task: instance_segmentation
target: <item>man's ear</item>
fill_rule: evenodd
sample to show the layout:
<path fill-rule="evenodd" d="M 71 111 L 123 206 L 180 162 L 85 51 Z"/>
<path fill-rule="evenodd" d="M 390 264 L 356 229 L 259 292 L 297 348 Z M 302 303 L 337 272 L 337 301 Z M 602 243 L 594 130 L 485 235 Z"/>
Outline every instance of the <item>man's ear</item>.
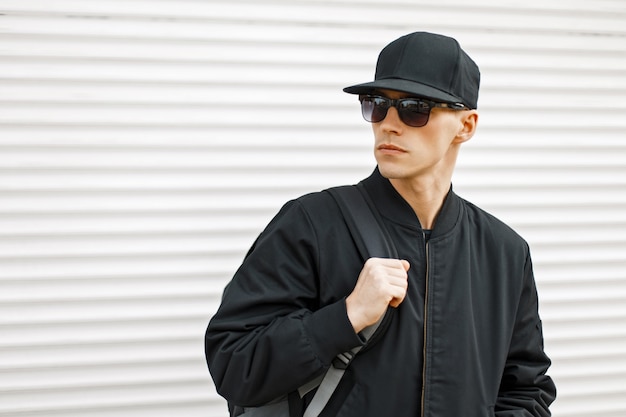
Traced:
<path fill-rule="evenodd" d="M 462 143 L 467 141 L 472 138 L 476 130 L 478 119 L 478 112 L 475 110 L 468 110 L 466 111 L 462 111 L 460 122 L 461 122 L 461 126 L 459 130 L 455 139 L 455 143 Z"/>

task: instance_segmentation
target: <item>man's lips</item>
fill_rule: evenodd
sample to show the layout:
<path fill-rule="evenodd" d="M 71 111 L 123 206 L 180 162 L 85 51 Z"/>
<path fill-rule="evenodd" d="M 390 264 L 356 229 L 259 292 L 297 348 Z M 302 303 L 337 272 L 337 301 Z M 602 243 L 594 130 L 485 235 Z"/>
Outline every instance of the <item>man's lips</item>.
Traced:
<path fill-rule="evenodd" d="M 390 154 L 395 154 L 407 152 L 402 148 L 392 144 L 382 144 L 377 147 L 380 152 Z"/>

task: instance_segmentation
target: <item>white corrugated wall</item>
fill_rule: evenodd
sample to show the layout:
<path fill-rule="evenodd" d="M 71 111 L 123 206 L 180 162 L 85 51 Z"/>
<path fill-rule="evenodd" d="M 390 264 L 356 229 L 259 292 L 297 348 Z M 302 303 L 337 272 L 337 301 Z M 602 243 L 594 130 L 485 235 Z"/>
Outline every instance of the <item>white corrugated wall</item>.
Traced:
<path fill-rule="evenodd" d="M 257 233 L 287 199 L 332 185 L 357 182 L 373 169 L 370 128 L 361 119 L 355 98 L 341 92 L 342 86 L 371 79 L 378 50 L 399 35 L 415 30 L 429 30 L 456 36 L 483 69 L 479 133 L 464 147 L 454 181 L 458 192 L 513 225 L 531 243 L 540 295 L 547 350 L 555 362 L 551 372 L 560 390 L 553 415 L 564 417 L 625 417 L 626 413 L 626 4 L 625 0 L 564 1 L 355 1 L 47 0 L 0 0 L 0 417 L 151 416 L 226 416 L 225 403 L 216 395 L 203 360 L 203 331 L 227 282 Z"/>

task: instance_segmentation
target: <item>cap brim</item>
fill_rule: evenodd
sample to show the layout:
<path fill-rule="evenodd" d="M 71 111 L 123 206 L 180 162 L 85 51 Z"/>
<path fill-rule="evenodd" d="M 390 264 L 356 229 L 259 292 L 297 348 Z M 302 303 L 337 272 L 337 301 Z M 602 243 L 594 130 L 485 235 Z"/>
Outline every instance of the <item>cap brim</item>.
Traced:
<path fill-rule="evenodd" d="M 343 91 L 350 94 L 370 94 L 376 90 L 385 89 L 398 91 L 414 95 L 420 97 L 428 98 L 436 101 L 454 103 L 459 103 L 463 101 L 459 98 L 432 87 L 412 81 L 395 79 L 381 79 L 371 82 L 354 85 L 344 88 Z"/>

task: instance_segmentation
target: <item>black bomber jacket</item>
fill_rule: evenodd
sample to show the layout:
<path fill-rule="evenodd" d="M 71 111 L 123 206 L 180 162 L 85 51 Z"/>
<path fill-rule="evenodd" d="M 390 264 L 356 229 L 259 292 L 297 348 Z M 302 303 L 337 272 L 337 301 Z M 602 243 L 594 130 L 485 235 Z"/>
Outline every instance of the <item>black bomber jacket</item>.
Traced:
<path fill-rule="evenodd" d="M 377 170 L 362 182 L 375 203 L 402 259 L 410 261 L 408 293 L 378 341 L 357 354 L 320 417 L 546 417 L 557 390 L 546 372 L 551 362 L 543 350 L 543 336 L 528 244 L 508 226 L 450 191 L 427 242 L 414 211 Z M 218 392 L 232 404 L 249 407 L 258 406 L 293 391 L 326 370 L 335 356 L 362 343 L 346 316 L 345 298 L 353 289 L 364 262 L 332 197 L 326 192 L 318 192 L 288 202 L 260 234 L 224 292 L 221 305 L 207 327 L 205 342 L 206 358 Z"/>

